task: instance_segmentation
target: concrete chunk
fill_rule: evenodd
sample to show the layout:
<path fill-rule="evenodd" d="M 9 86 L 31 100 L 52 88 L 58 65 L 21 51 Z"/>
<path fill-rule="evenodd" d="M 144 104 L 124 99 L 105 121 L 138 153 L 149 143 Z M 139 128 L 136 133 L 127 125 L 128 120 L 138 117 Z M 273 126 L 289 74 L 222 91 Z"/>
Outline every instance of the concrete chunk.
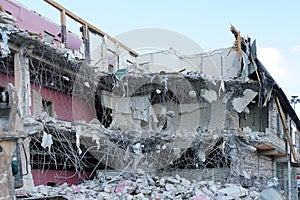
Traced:
<path fill-rule="evenodd" d="M 243 111 L 251 101 L 255 98 L 258 93 L 250 89 L 245 89 L 243 93 L 243 97 L 238 97 L 233 99 L 232 104 L 235 110 L 239 113 L 243 112 Z"/>

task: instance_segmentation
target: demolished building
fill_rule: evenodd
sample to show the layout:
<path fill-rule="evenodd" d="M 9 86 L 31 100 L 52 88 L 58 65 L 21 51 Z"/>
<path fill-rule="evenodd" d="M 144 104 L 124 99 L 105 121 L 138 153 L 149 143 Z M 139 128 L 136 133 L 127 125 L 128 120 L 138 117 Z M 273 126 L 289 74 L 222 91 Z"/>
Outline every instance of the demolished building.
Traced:
<path fill-rule="evenodd" d="M 238 184 L 257 191 L 265 189 L 269 180 L 276 177 L 279 181 L 279 188 L 284 195 L 293 199 L 297 199 L 296 169 L 299 164 L 300 122 L 283 91 L 256 56 L 256 42 L 242 36 L 235 28 L 230 27 L 235 39 L 233 47 L 220 49 L 210 52 L 201 52 L 191 55 L 183 55 L 172 48 L 156 52 L 140 54 L 73 14 L 53 1 L 45 0 L 61 12 L 62 20 L 61 27 L 33 12 L 28 10 L 12 0 L 0 0 L 2 6 L 0 26 L 1 42 L 0 87 L 1 91 L 0 124 L 1 132 L 0 136 L 1 172 L 1 199 L 15 195 L 13 187 L 20 187 L 26 190 L 39 185 L 57 186 L 65 183 L 74 184 L 93 178 L 99 170 L 105 173 L 111 171 L 135 173 L 141 171 L 152 174 L 165 175 L 179 174 L 186 178 Z M 65 20 L 67 16 L 81 23 L 82 39 L 71 33 L 66 31 Z M 166 56 L 171 56 L 176 65 L 185 70 L 174 71 L 171 65 L 161 70 L 156 61 L 162 59 Z M 18 172 L 11 171 L 11 161 L 17 161 Z M 34 19 L 42 22 L 35 25 L 28 23 Z"/>

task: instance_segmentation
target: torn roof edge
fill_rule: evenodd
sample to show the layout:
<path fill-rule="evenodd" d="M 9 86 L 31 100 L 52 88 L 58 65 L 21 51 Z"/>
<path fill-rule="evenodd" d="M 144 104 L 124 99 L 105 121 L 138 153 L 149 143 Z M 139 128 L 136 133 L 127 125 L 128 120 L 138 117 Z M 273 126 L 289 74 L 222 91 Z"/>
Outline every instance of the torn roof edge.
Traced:
<path fill-rule="evenodd" d="M 295 111 L 292 107 L 290 103 L 290 102 L 282 89 L 274 79 L 262 63 L 256 57 L 255 61 L 258 67 L 258 70 L 260 70 L 264 72 L 266 77 L 270 82 L 270 83 L 276 90 L 275 95 L 279 97 L 279 99 L 282 104 L 283 110 L 289 114 L 291 118 L 291 120 L 295 122 L 296 125 L 298 130 L 300 130 L 300 121 Z"/>

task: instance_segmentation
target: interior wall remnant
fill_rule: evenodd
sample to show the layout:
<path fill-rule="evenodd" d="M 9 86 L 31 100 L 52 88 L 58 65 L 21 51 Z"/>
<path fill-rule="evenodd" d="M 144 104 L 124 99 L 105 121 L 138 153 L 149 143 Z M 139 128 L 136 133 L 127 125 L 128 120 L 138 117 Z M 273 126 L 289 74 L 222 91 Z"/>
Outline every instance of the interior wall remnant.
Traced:
<path fill-rule="evenodd" d="M 32 111 L 34 112 L 32 112 L 34 116 L 38 116 L 39 115 L 43 112 L 42 97 L 39 92 L 38 92 L 34 89 L 32 89 L 32 98 L 33 106 Z"/>
<path fill-rule="evenodd" d="M 249 113 L 240 113 L 239 115 L 240 127 L 249 127 L 254 131 L 264 132 L 267 130 L 265 129 L 269 127 L 269 111 L 267 107 L 259 108 L 258 109 L 258 105 L 255 103 L 251 103 L 248 105 L 249 111 Z"/>
<path fill-rule="evenodd" d="M 227 120 L 226 114 L 227 116 L 226 107 L 227 105 L 224 103 L 220 101 L 214 101 L 216 102 L 212 102 L 210 106 L 211 106 L 211 116 L 208 128 L 213 130 L 215 129 L 220 130 L 226 127 L 226 118 Z"/>
<path fill-rule="evenodd" d="M 54 107 L 54 102 L 49 100 L 43 99 L 39 92 L 38 92 L 34 89 L 31 90 L 32 94 L 32 100 L 33 108 L 32 109 L 34 117 L 39 115 L 43 112 L 47 113 L 49 117 L 57 117 Z"/>
<path fill-rule="evenodd" d="M 157 128 L 159 122 L 155 110 L 151 104 L 151 100 L 149 96 L 141 96 L 123 97 L 115 96 L 113 93 L 102 91 L 101 98 L 97 97 L 98 100 L 95 102 L 100 106 L 97 106 L 97 114 L 99 120 L 103 125 L 107 123 L 109 124 L 113 121 L 115 126 L 126 129 L 134 127 L 138 129 L 148 129 Z M 157 110 L 159 106 L 156 106 L 157 113 L 163 110 Z M 166 121 L 167 119 L 166 113 L 164 113 L 166 119 L 161 119 Z M 159 113 L 161 117 L 161 113 Z"/>
<path fill-rule="evenodd" d="M 204 127 L 208 128 L 210 120 L 210 105 L 206 103 L 198 103 L 196 104 L 181 104 L 179 113 L 180 115 L 180 126 L 179 128 L 183 130 L 187 130 L 187 129 L 195 131 L 200 127 L 204 128 Z"/>

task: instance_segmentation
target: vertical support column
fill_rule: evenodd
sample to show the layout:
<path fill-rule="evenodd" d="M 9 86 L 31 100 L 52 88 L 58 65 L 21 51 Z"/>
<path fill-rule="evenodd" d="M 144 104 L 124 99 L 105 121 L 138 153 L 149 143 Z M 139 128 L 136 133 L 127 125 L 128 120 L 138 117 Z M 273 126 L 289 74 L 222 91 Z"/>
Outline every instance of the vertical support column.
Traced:
<path fill-rule="evenodd" d="M 287 149 L 288 153 L 287 152 L 288 166 L 288 200 L 291 200 L 292 194 L 291 187 L 292 189 L 291 184 L 291 152 L 290 154 L 291 150 L 289 149 L 291 149 L 289 145 L 287 145 Z"/>
<path fill-rule="evenodd" d="M 15 199 L 14 178 L 12 172 L 11 163 L 13 154 L 16 148 L 16 140 L 7 140 L 9 139 L 3 140 L 2 141 L 0 137 L 0 164 L 1 162 L 0 169 L 0 199 L 4 199 L 11 200 Z"/>
<path fill-rule="evenodd" d="M 101 45 L 102 49 L 102 68 L 106 70 L 107 70 L 108 73 L 112 73 L 109 71 L 108 62 L 108 56 L 107 41 L 107 37 L 105 36 L 103 36 L 103 41 Z"/>
<path fill-rule="evenodd" d="M 87 24 L 84 24 L 82 27 L 83 39 L 85 46 L 85 57 L 87 62 L 90 63 L 91 58 L 90 57 L 91 53 L 90 55 L 90 46 L 89 33 L 89 29 Z"/>
<path fill-rule="evenodd" d="M 20 53 L 16 53 L 14 56 L 14 62 L 15 82 L 15 86 L 17 90 L 19 102 L 18 100 L 18 109 L 21 118 L 23 118 L 30 115 L 31 98 L 30 81 L 29 68 L 29 64 L 28 60 L 24 55 Z"/>
<path fill-rule="evenodd" d="M 9 100 L 8 104 L 9 114 L 7 121 L 7 127 L 0 130 L 0 199 L 15 199 L 15 180 L 12 171 L 12 159 L 16 149 L 16 144 L 19 137 L 22 132 L 18 131 L 14 131 L 17 129 L 21 131 L 22 125 L 21 121 L 17 113 L 18 102 L 18 98 L 17 93 L 15 87 L 11 84 L 7 84 L 6 90 L 9 95 Z"/>
<path fill-rule="evenodd" d="M 115 69 L 113 70 L 119 70 L 120 66 L 119 65 L 120 63 L 119 62 L 120 48 L 119 44 L 117 42 L 115 45 L 114 61 L 114 65 Z"/>
<path fill-rule="evenodd" d="M 65 45 L 66 48 L 67 37 L 66 22 L 66 14 L 65 10 L 61 10 L 60 14 L 61 20 L 61 43 Z"/>
<path fill-rule="evenodd" d="M 26 138 L 23 143 L 25 145 L 23 146 L 25 149 L 22 148 L 20 151 L 20 155 L 21 157 L 23 174 L 22 178 L 23 182 L 23 188 L 21 189 L 29 190 L 33 188 L 34 186 L 34 182 L 31 171 L 30 158 L 30 143 L 31 139 L 30 138 Z"/>

